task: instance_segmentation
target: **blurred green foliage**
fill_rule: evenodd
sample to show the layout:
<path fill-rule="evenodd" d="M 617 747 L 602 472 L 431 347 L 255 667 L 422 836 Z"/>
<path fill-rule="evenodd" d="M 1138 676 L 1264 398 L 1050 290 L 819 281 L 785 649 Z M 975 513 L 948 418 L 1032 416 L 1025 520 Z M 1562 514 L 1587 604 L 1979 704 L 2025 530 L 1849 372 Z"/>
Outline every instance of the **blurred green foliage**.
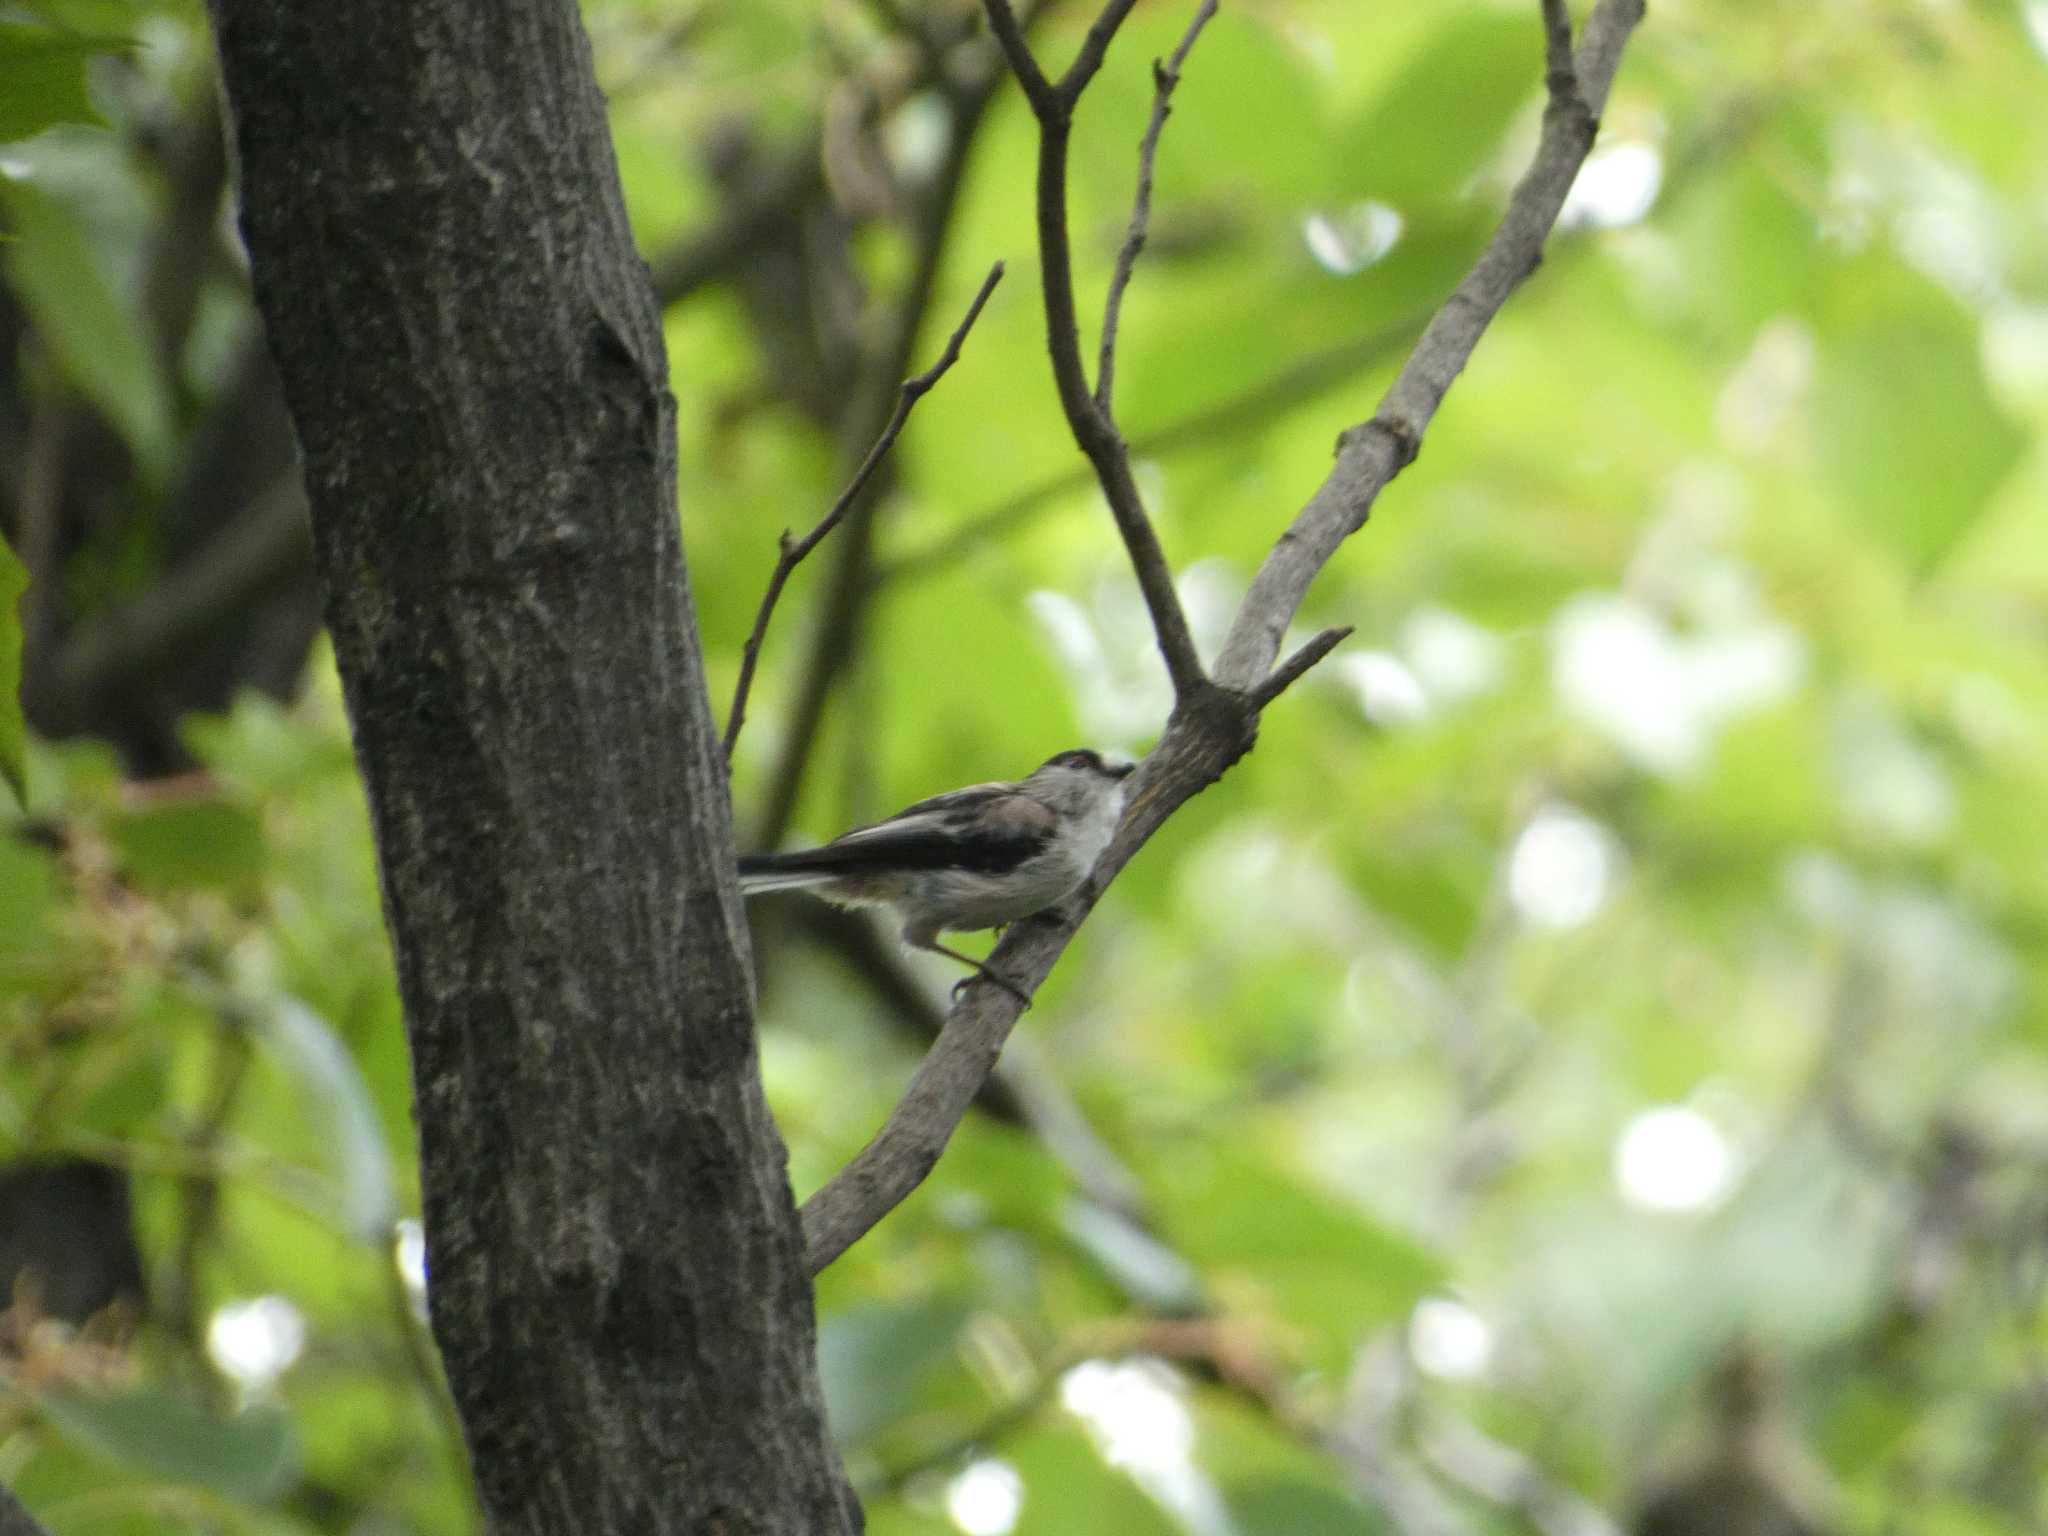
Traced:
<path fill-rule="evenodd" d="M 1542 269 L 1490 333 L 1411 467 L 1317 586 L 1303 620 L 1360 632 L 1268 717 L 1257 753 L 1168 827 L 1115 886 L 1023 1025 L 1024 1071 L 1093 1127 L 1087 1155 L 1020 1127 L 971 1118 L 926 1187 L 820 1279 L 821 1355 L 833 1420 L 877 1533 L 1643 1531 L 1754 1485 L 1815 1530 L 2015 1535 L 2048 1525 L 2040 1382 L 2048 1362 L 2048 519 L 2048 10 L 2036 2 L 1659 0 L 1625 62 L 1593 162 Z M 125 1174 L 147 1294 L 71 1327 L 19 1288 L 0 1343 L 0 1476 L 54 1532 L 456 1532 L 475 1521 L 418 1294 L 417 1190 L 404 1039 L 339 693 L 322 651 L 289 704 L 250 693 L 179 728 L 193 773 L 143 783 L 92 741 L 26 741 L 25 797 L 0 836 L 0 1164 L 112 1166 Z M 1533 138 L 1542 60 L 1534 5 L 1231 4 L 1193 56 L 1164 144 L 1152 244 L 1128 303 L 1117 398 L 1203 646 L 1486 231 Z M 1029 114 L 1005 91 L 981 129 L 923 346 L 934 349 L 994 258 L 1013 273 L 899 446 L 868 619 L 800 795 L 797 835 L 817 839 L 949 784 L 1016 773 L 1070 743 L 1142 750 L 1163 719 L 1165 686 L 1111 527 L 1075 465 L 1044 367 L 1031 231 Z M 0 246 L 24 398 L 92 412 L 129 455 L 128 522 L 74 552 L 44 600 L 80 607 L 147 582 L 150 487 L 179 459 L 247 303 L 232 269 L 209 277 L 191 339 L 167 374 L 143 329 L 144 231 L 170 194 L 147 168 L 153 129 L 212 90 L 197 5 L 48 2 L 0 15 Z M 651 258 L 721 216 L 699 149 L 739 115 L 771 139 L 829 114 L 846 67 L 913 69 L 872 8 L 791 0 L 703 6 L 588 0 L 630 205 Z M 763 387 L 771 342 L 738 290 L 714 284 L 669 310 L 684 529 L 715 704 L 724 706 L 781 527 L 807 527 L 835 492 L 844 448 Z M 834 958 L 764 926 L 762 1056 L 801 1197 L 870 1136 L 916 1058 L 898 1014 Z M 1075 183 L 1078 280 L 1097 295 L 1115 257 L 1151 80 L 1187 9 L 1145 0 L 1079 115 Z M 733 784 L 741 827 L 756 815 L 786 740 L 827 559 L 800 571 L 768 646 Z M 870 126 L 906 176 L 931 153 L 930 93 L 901 90 Z M 852 242 L 874 320 L 910 260 L 906 232 L 877 220 Z M 0 677 L 11 705 L 19 628 L 0 611 Z M 0 767 L 13 779 L 24 732 L 0 709 Z M 1053 59 L 1079 36 L 1068 6 L 1040 34 Z"/>

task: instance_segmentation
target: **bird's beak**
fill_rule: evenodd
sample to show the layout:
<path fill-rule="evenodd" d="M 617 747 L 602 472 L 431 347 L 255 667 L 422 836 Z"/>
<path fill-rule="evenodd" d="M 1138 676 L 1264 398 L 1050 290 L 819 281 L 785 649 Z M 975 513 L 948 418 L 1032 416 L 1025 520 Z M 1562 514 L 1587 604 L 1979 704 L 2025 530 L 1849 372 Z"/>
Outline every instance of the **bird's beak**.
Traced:
<path fill-rule="evenodd" d="M 1121 780 L 1126 778 L 1135 771 L 1138 765 L 1135 761 L 1119 764 L 1109 764 L 1105 765 L 1108 772 L 1114 777 Z"/>

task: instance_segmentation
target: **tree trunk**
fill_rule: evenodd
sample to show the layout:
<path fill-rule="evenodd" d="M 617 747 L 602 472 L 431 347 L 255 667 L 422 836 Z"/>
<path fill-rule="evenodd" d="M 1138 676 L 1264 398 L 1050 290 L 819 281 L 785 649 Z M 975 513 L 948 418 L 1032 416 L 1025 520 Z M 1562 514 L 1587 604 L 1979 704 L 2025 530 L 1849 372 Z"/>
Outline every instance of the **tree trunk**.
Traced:
<path fill-rule="evenodd" d="M 676 519 L 674 429 L 659 314 L 629 234 L 603 111 L 573 0 L 367 0 L 345 7 L 211 0 L 240 166 L 242 231 L 305 463 L 317 562 L 372 816 L 413 1057 L 434 1327 L 464 1422 L 482 1504 L 493 1532 L 834 1533 L 860 1524 L 822 1420 L 810 1295 L 779 1140 L 759 1090 L 746 933 L 733 879 L 729 803 L 706 698 Z"/>

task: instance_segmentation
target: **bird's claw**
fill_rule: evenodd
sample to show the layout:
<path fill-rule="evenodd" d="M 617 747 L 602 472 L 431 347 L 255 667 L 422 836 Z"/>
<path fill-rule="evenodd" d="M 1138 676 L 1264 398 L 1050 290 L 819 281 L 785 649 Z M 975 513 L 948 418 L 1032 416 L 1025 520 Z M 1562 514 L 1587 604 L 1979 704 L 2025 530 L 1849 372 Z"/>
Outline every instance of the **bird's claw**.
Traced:
<path fill-rule="evenodd" d="M 1022 1008 L 1027 1009 L 1031 1006 L 1031 996 L 1023 988 L 993 970 L 984 968 L 957 981 L 951 989 L 952 1002 L 958 1003 L 966 989 L 978 981 L 986 981 L 1006 991 L 1019 1002 Z"/>

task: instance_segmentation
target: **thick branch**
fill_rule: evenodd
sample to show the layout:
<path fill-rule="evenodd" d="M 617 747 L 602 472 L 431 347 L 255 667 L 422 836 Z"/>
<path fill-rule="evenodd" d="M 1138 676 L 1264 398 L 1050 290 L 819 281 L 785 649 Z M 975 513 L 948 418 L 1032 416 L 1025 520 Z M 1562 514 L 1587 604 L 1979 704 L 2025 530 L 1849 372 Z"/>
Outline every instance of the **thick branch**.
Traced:
<path fill-rule="evenodd" d="M 830 1263 L 916 1188 L 929 1173 L 998 1057 L 1022 1009 L 1017 999 L 998 987 L 970 987 L 950 1011 L 937 1042 L 914 1073 L 907 1090 L 876 1137 L 837 1175 L 809 1199 L 802 1208 L 807 1259 L 814 1274 Z M 988 963 L 1033 994 L 1110 881 L 1175 810 L 1214 781 L 1250 747 L 1255 722 L 1240 702 L 1210 687 L 1190 706 L 1177 707 L 1163 738 L 1133 778 L 1124 818 L 1115 839 L 1082 890 L 1059 907 L 1011 926 Z"/>
<path fill-rule="evenodd" d="M 821 520 L 803 540 L 793 540 L 787 530 L 781 536 L 780 553 L 745 645 L 735 694 L 722 742 L 728 772 L 765 635 L 782 591 L 794 569 L 831 533 L 854 503 L 902 431 L 912 410 L 958 359 L 961 346 L 1003 274 L 1005 266 L 999 261 L 993 266 L 937 361 L 929 369 L 902 382 L 893 414 L 846 487 Z"/>
<path fill-rule="evenodd" d="M 1604 101 L 1625 42 L 1642 15 L 1642 0 L 1601 0 L 1587 24 L 1576 62 L 1577 91 L 1553 90 L 1538 148 L 1485 252 L 1430 324 L 1373 420 L 1343 434 L 1336 468 L 1269 554 L 1237 616 L 1213 683 L 1180 700 L 1159 745 L 1137 774 L 1119 832 L 1081 892 L 1060 907 L 1011 927 L 990 962 L 1030 991 L 1042 981 L 1108 883 L 1178 807 L 1213 782 L 1252 745 L 1258 709 L 1342 638 L 1328 631 L 1275 672 L 1272 659 L 1311 582 L 1346 536 L 1363 526 L 1374 497 L 1415 455 L 1422 433 L 1483 331 L 1518 283 L 1531 271 L 1595 134 L 1594 114 Z M 802 1214 L 807 1258 L 814 1272 L 832 1261 L 914 1189 L 934 1164 L 1021 1012 L 1018 1002 L 998 988 L 968 988 L 883 1128 L 843 1171 L 806 1202 Z"/>
<path fill-rule="evenodd" d="M 1546 43 L 1546 89 L 1553 98 L 1576 92 L 1577 86 L 1573 60 L 1573 40 L 1567 0 L 1540 0 Z"/>

